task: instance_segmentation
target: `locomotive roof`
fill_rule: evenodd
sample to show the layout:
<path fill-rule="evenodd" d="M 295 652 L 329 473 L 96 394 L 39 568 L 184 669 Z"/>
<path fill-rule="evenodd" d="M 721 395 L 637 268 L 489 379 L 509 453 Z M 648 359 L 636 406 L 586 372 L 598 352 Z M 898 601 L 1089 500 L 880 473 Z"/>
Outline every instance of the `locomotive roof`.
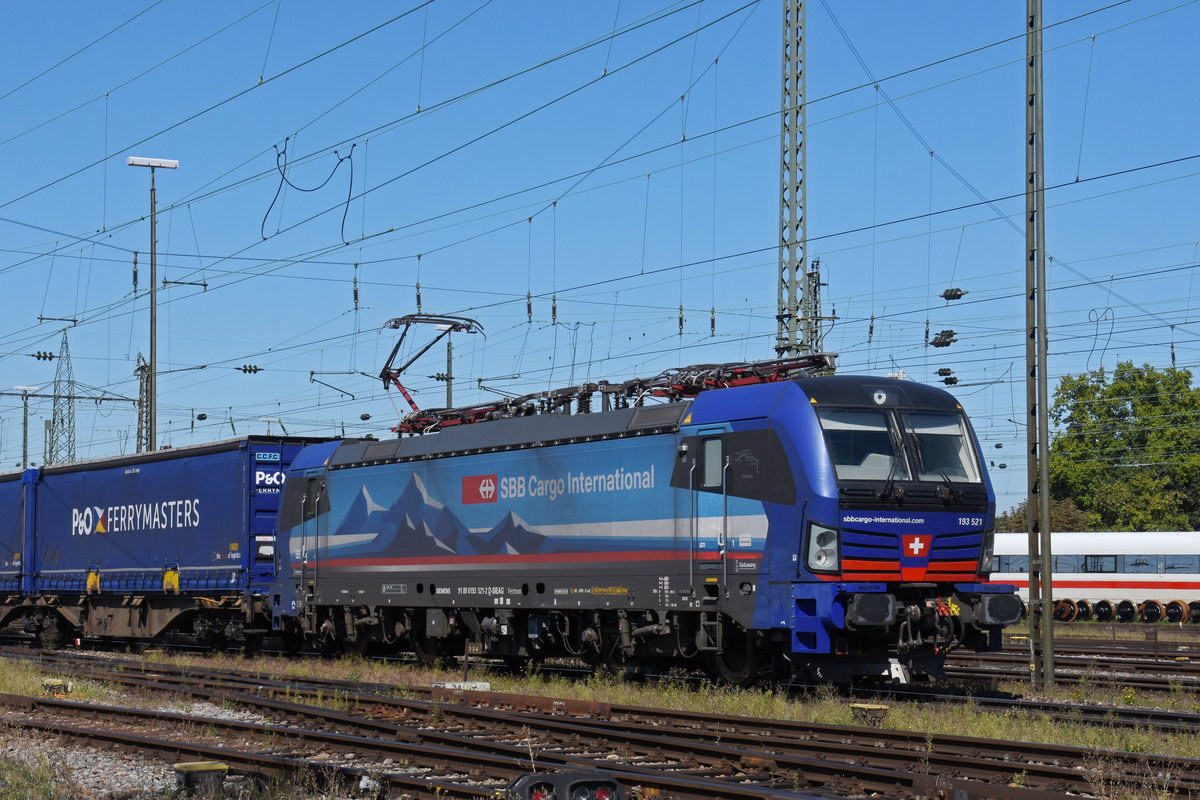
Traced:
<path fill-rule="evenodd" d="M 703 392 L 697 398 L 660 404 L 585 413 L 544 413 L 490 420 L 485 423 L 452 425 L 426 434 L 390 440 L 347 440 L 339 446 L 328 463 L 331 468 L 355 465 L 482 453 L 676 431 L 696 402 L 718 402 L 718 409 L 732 400 L 738 386 Z M 883 391 L 889 407 L 959 410 L 958 402 L 948 392 L 913 382 L 866 376 L 823 376 L 755 385 L 751 395 L 740 394 L 735 405 L 749 416 L 769 416 L 775 400 L 789 383 L 794 383 L 819 404 L 878 408 L 877 393 Z M 746 405 L 761 406 L 757 413 Z"/>
<path fill-rule="evenodd" d="M 808 397 L 820 404 L 877 408 L 881 403 L 876 397 L 876 393 L 882 391 L 886 396 L 885 402 L 889 407 L 958 410 L 960 406 L 954 396 L 942 389 L 911 381 L 858 375 L 799 378 L 795 381 Z"/>
<path fill-rule="evenodd" d="M 598 439 L 666 432 L 677 429 L 693 401 L 679 402 L 581 414 L 552 413 L 495 420 L 486 423 L 449 427 L 433 433 L 394 440 L 348 440 L 337 449 L 330 462 L 331 467 L 365 463 L 440 457 L 453 454 L 472 454 L 543 445 L 590 441 Z"/>

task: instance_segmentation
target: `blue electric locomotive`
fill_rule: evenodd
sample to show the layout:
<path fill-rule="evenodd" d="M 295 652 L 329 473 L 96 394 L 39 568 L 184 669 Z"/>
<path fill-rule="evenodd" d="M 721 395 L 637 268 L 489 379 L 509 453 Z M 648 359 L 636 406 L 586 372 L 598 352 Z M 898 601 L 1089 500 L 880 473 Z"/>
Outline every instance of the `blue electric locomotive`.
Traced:
<path fill-rule="evenodd" d="M 280 510 L 279 565 L 273 624 L 298 642 L 305 635 L 324 648 L 404 647 L 426 657 L 464 653 L 515 660 L 571 656 L 624 673 L 671 665 L 702 665 L 721 680 L 744 685 L 779 669 L 820 680 L 846 681 L 862 675 L 906 682 L 913 674 L 937 675 L 948 649 L 998 647 L 1000 629 L 1020 619 L 1021 606 L 1011 587 L 984 583 L 991 567 L 995 499 L 964 411 L 947 392 L 908 382 L 867 377 L 810 377 L 810 368 L 832 363 L 812 356 L 802 361 L 689 368 L 647 383 L 603 384 L 521 398 L 500 405 L 410 414 L 400 430 L 425 434 L 392 440 L 327 442 L 304 449 L 291 465 Z M 604 410 L 589 412 L 597 392 Z"/>

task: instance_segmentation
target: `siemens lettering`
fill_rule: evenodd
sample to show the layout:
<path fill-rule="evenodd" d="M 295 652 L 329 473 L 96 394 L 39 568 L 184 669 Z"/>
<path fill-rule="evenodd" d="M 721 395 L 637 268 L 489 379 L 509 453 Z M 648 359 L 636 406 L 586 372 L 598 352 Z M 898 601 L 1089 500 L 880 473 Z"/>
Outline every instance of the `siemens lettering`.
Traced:
<path fill-rule="evenodd" d="M 200 523 L 199 498 L 103 507 L 72 508 L 72 536 L 86 536 L 95 533 L 120 533 L 189 528 L 197 527 Z"/>

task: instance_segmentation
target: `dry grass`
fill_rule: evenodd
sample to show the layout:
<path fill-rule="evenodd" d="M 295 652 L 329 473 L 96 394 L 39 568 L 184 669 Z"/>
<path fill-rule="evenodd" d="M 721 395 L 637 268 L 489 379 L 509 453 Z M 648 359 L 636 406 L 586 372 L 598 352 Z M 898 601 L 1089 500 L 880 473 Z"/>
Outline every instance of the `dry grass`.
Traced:
<path fill-rule="evenodd" d="M 534 670 L 522 675 L 474 666 L 468 676 L 469 680 L 487 680 L 494 691 L 653 707 L 709 714 L 755 717 L 840 725 L 857 725 L 850 707 L 851 701 L 831 687 L 800 696 L 770 689 L 739 690 L 702 681 L 638 682 L 598 674 L 576 680 Z M 997 740 L 1066 743 L 1094 749 L 1156 754 L 1173 758 L 1200 758 L 1200 733 L 1166 733 L 1057 720 L 1038 714 L 985 711 L 969 700 L 955 704 L 893 703 L 882 723 L 883 727 L 937 735 L 967 735 Z M 268 657 L 247 661 L 231 657 L 217 659 L 219 666 L 253 670 L 263 676 L 289 676 L 361 681 L 392 686 L 400 697 L 405 686 L 428 686 L 431 682 L 463 680 L 462 671 L 439 670 L 353 658 L 288 662 Z M 1076 682 L 1060 683 L 1044 700 L 1200 711 L 1200 694 L 1178 688 L 1168 694 L 1146 695 L 1127 689 L 1101 689 L 1090 684 L 1086 676 Z M 995 688 L 1030 697 L 1028 684 L 1014 684 Z M 214 666 L 211 660 L 196 659 L 194 663 Z"/>
<path fill-rule="evenodd" d="M 831 687 L 800 696 L 767 689 L 738 690 L 701 681 L 635 682 L 600 674 L 575 680 L 534 670 L 524 675 L 496 671 L 473 665 L 467 678 L 488 681 L 494 691 L 663 708 L 699 713 L 768 718 L 838 725 L 856 725 L 848 699 Z M 1157 754 L 1171 758 L 1200 759 L 1200 733 L 1165 733 L 1050 719 L 1047 715 L 985 711 L 969 700 L 951 704 L 893 702 L 882 723 L 883 727 L 935 735 L 967 735 L 998 740 L 1067 743 L 1093 749 Z M 295 661 L 269 657 L 246 660 L 231 656 L 205 657 L 155 654 L 147 660 L 202 667 L 250 671 L 264 678 L 294 677 L 352 681 L 390 686 L 396 696 L 404 696 L 406 686 L 428 686 L 431 682 L 463 680 L 462 670 L 449 671 L 349 657 L 335 660 L 308 659 Z M 1087 677 L 1061 684 L 1044 696 L 1046 700 L 1122 706 L 1141 706 L 1200 712 L 1200 694 L 1178 687 L 1169 693 L 1152 696 L 1128 690 L 1095 687 Z M 34 666 L 16 663 L 0 681 L 0 691 L 40 695 L 42 675 Z M 996 686 L 997 690 L 1030 697 L 1028 684 Z M 346 700 L 334 691 L 321 704 L 345 709 Z M 1096 780 L 1105 785 L 1115 784 L 1121 776 L 1102 776 Z M 102 694 L 110 691 L 98 685 L 92 691 Z"/>
<path fill-rule="evenodd" d="M 105 702 L 116 695 L 116 691 L 108 685 L 94 681 L 77 679 L 51 671 L 45 673 L 36 663 L 19 660 L 12 660 L 5 663 L 5 668 L 0 671 L 0 693 L 16 694 L 31 696 L 43 696 L 48 693 L 43 682 L 49 679 L 57 679 L 70 686 L 69 699 Z"/>

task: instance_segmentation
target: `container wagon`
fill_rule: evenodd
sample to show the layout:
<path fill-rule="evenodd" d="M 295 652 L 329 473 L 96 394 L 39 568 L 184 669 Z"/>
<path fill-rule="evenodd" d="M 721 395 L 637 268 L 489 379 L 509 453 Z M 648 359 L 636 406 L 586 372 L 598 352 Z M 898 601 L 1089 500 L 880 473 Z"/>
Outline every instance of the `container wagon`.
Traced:
<path fill-rule="evenodd" d="M 275 579 L 275 523 L 287 467 L 304 446 L 322 439 L 291 437 L 247 436 L 210 444 L 40 468 L 0 476 L 0 546 L 4 547 L 0 580 L 0 626 L 18 624 L 27 632 L 53 638 L 76 636 L 153 639 L 168 631 L 182 631 L 219 648 L 232 640 L 257 637 L 270 627 L 266 592 Z"/>

